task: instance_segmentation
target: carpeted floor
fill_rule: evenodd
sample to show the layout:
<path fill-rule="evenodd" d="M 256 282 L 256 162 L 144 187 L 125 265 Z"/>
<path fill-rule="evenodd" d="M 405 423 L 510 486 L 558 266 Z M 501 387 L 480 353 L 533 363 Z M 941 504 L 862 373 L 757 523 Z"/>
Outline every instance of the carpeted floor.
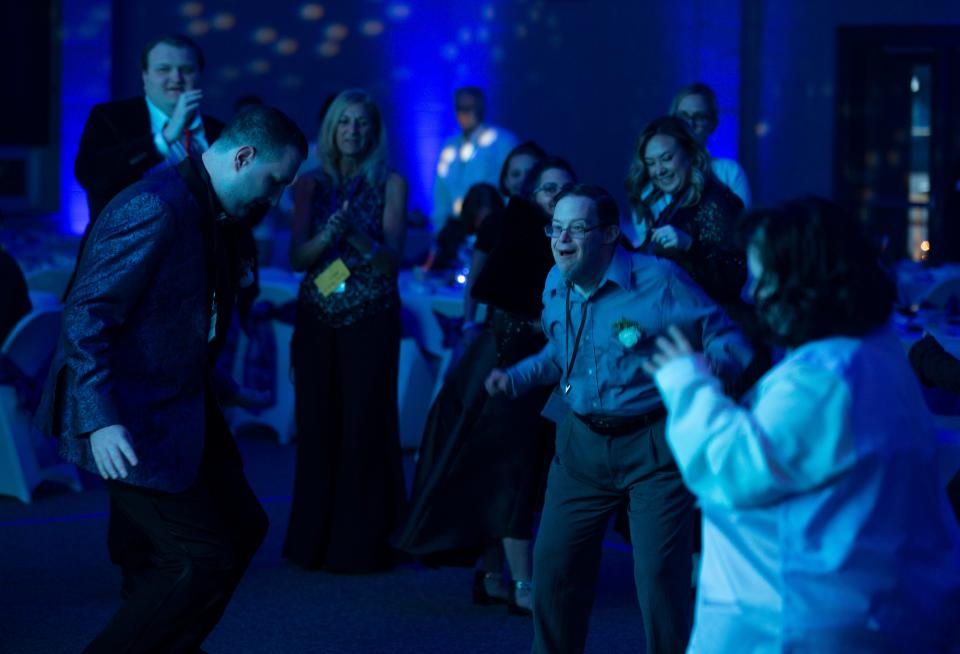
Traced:
<path fill-rule="evenodd" d="M 244 434 L 239 438 L 250 480 L 272 520 L 269 534 L 221 622 L 203 647 L 212 654 L 281 653 L 483 654 L 528 652 L 532 631 L 530 619 L 507 615 L 504 607 L 476 607 L 470 601 L 471 570 L 454 568 L 428 569 L 410 564 L 383 574 L 344 576 L 304 571 L 281 559 L 280 550 L 288 513 L 294 454 L 293 446 L 279 446 L 263 434 Z M 55 485 L 42 485 L 29 506 L 7 497 L 0 498 L 0 654 L 72 654 L 78 652 L 108 620 L 118 603 L 119 577 L 105 556 L 106 492 L 96 478 L 84 477 L 85 490 L 75 494 Z M 608 535 L 586 651 L 607 654 L 643 652 L 641 616 L 634 595 L 629 550 L 613 535 Z"/>

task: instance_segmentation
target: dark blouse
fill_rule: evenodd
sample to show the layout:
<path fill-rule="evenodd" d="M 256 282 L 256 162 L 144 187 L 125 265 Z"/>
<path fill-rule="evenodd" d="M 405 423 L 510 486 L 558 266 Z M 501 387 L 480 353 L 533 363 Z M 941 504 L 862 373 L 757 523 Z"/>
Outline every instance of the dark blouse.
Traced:
<path fill-rule="evenodd" d="M 472 297 L 478 301 L 518 315 L 527 320 L 538 320 L 542 310 L 542 296 L 547 275 L 554 264 L 549 238 L 544 235 L 543 228 L 547 221 L 546 215 L 536 204 L 521 198 L 515 197 L 510 200 L 501 221 L 492 222 L 487 227 L 489 220 L 484 222 L 478 235 L 478 247 L 485 248 L 494 243 L 472 290 Z M 494 230 L 499 231 L 499 237 L 495 238 Z"/>
<path fill-rule="evenodd" d="M 342 240 L 338 246 L 331 246 L 318 261 L 309 268 L 301 286 L 298 300 L 301 307 L 307 307 L 317 319 L 331 327 L 343 327 L 369 316 L 382 312 L 399 304 L 399 295 L 396 275 L 385 275 L 379 272 L 355 249 Z M 311 202 L 311 216 L 310 237 L 316 236 L 325 226 L 328 219 L 345 201 L 349 201 L 349 226 L 380 244 L 384 243 L 383 219 L 386 181 L 372 187 L 363 177 L 335 180 L 323 171 L 316 171 L 317 181 Z M 351 273 L 340 290 L 324 297 L 315 284 L 315 279 L 339 257 Z"/>
<path fill-rule="evenodd" d="M 26 282 L 22 272 L 15 259 L 0 246 L 0 345 L 4 342 L 7 336 L 20 319 L 30 312 L 32 307 Z"/>
<path fill-rule="evenodd" d="M 671 225 L 691 236 L 692 246 L 688 251 L 664 250 L 655 245 L 648 245 L 653 254 L 676 261 L 719 305 L 737 304 L 746 276 L 745 253 L 737 244 L 735 230 L 737 221 L 744 207 L 742 201 L 730 189 L 710 175 L 707 179 L 698 204 L 685 207 L 676 207 L 677 200 L 663 210 L 654 224 L 654 228 Z"/>

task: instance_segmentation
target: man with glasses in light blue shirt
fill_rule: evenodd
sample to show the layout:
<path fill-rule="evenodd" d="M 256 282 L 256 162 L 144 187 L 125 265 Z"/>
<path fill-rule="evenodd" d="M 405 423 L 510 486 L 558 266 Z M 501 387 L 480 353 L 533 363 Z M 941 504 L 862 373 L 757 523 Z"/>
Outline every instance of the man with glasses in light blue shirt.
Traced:
<path fill-rule="evenodd" d="M 720 308 L 673 263 L 620 248 L 619 210 L 611 195 L 598 187 L 579 185 L 560 193 L 551 224 L 546 227 L 556 263 L 544 285 L 542 325 L 549 342 L 542 351 L 505 370 L 493 370 L 486 380 L 487 392 L 517 397 L 537 385 L 558 385 L 546 412 L 558 417 L 556 457 L 551 467 L 541 524 L 534 552 L 534 652 L 583 652 L 607 523 L 621 503 L 627 502 L 633 548 L 635 580 L 649 653 L 684 652 L 691 627 L 690 583 L 693 534 L 693 499 L 685 488 L 664 436 L 665 411 L 654 382 L 641 368 L 654 349 L 655 340 L 671 325 L 676 325 L 700 346 L 720 377 L 733 382 L 753 356 L 748 343 Z"/>

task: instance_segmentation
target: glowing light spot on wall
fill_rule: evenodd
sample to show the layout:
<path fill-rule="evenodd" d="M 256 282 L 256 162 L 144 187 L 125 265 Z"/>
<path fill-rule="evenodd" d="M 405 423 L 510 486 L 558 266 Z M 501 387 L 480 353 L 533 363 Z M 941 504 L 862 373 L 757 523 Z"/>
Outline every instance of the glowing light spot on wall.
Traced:
<path fill-rule="evenodd" d="M 459 51 L 456 45 L 452 43 L 449 43 L 444 45 L 441 49 L 440 56 L 444 59 L 448 61 L 452 61 L 458 57 Z"/>
<path fill-rule="evenodd" d="M 369 37 L 373 37 L 378 36 L 384 32 L 385 26 L 382 21 L 372 19 L 363 22 L 360 27 L 361 33 Z"/>
<path fill-rule="evenodd" d="M 210 24 L 206 21 L 201 19 L 197 19 L 191 21 L 187 26 L 186 30 L 189 35 L 194 36 L 202 36 L 210 31 Z"/>
<path fill-rule="evenodd" d="M 323 5 L 316 3 L 306 3 L 301 6 L 300 13 L 301 18 L 307 21 L 318 21 L 324 16 L 325 12 Z"/>
<path fill-rule="evenodd" d="M 183 17 L 190 18 L 194 18 L 200 16 L 204 10 L 204 5 L 200 2 L 184 2 L 180 8 L 180 12 Z"/>
<path fill-rule="evenodd" d="M 454 214 L 458 216 L 460 215 L 463 203 L 463 197 L 458 197 L 454 202 L 453 206 Z"/>
<path fill-rule="evenodd" d="M 278 33 L 277 30 L 271 27 L 261 27 L 254 31 L 252 36 L 253 42 L 264 45 L 270 44 L 276 41 L 278 37 Z"/>
<path fill-rule="evenodd" d="M 477 42 L 481 43 L 485 43 L 489 41 L 490 35 L 490 30 L 486 27 L 480 27 L 476 30 L 475 34 Z"/>
<path fill-rule="evenodd" d="M 491 4 L 487 4 L 482 9 L 482 16 L 485 20 L 489 21 L 493 21 L 495 19 L 496 15 L 495 7 Z"/>
<path fill-rule="evenodd" d="M 498 136 L 497 130 L 493 128 L 486 128 L 479 136 L 477 140 L 479 146 L 485 148 L 490 146 L 497 140 Z"/>
<path fill-rule="evenodd" d="M 402 20 L 408 18 L 412 12 L 409 4 L 402 2 L 395 2 L 388 6 L 386 12 L 388 17 L 395 20 Z"/>
<path fill-rule="evenodd" d="M 276 52 L 281 55 L 293 55 L 299 48 L 299 43 L 296 39 L 290 38 L 284 38 L 277 41 L 275 48 Z"/>
<path fill-rule="evenodd" d="M 259 75 L 269 72 L 271 65 L 269 61 L 264 59 L 257 59 L 250 62 L 247 67 L 251 73 Z"/>
<path fill-rule="evenodd" d="M 472 142 L 465 142 L 461 147 L 459 152 L 459 156 L 460 160 L 465 162 L 473 158 L 476 152 L 476 148 Z"/>
<path fill-rule="evenodd" d="M 759 121 L 754 127 L 754 131 L 756 136 L 760 138 L 767 136 L 770 132 L 770 128 L 768 123 L 764 121 Z"/>
<path fill-rule="evenodd" d="M 327 27 L 325 32 L 327 40 L 336 41 L 341 41 L 347 37 L 349 30 L 346 25 L 339 23 L 334 23 Z"/>
<path fill-rule="evenodd" d="M 213 19 L 212 24 L 215 29 L 223 31 L 228 31 L 235 27 L 237 21 L 234 14 L 227 12 L 223 12 L 216 15 Z"/>
<path fill-rule="evenodd" d="M 925 240 L 920 243 L 920 249 L 924 252 L 929 252 L 931 248 L 930 242 L 927 240 Z"/>
<path fill-rule="evenodd" d="M 240 78 L 240 70 L 233 66 L 226 66 L 220 69 L 219 74 L 220 78 L 224 80 L 234 80 Z"/>
<path fill-rule="evenodd" d="M 522 24 L 515 26 L 515 34 L 516 38 L 520 39 L 524 39 L 528 35 L 528 31 L 526 26 Z"/>
<path fill-rule="evenodd" d="M 333 41 L 326 41 L 317 46 L 316 51 L 318 55 L 327 58 L 331 58 L 337 56 L 340 52 L 340 43 Z"/>
<path fill-rule="evenodd" d="M 458 40 L 464 44 L 468 44 L 472 42 L 473 38 L 473 33 L 469 28 L 463 27 L 458 32 Z"/>

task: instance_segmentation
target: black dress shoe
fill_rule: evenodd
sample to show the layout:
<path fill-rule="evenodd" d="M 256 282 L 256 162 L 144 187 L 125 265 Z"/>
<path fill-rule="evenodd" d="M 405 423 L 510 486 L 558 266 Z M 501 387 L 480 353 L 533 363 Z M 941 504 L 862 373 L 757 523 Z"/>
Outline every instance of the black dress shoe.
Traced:
<path fill-rule="evenodd" d="M 502 598 L 491 594 L 487 591 L 486 582 L 487 577 L 500 579 L 501 575 L 494 573 L 488 573 L 481 570 L 476 570 L 474 578 L 472 591 L 474 604 L 484 606 L 507 603 L 507 598 Z"/>

